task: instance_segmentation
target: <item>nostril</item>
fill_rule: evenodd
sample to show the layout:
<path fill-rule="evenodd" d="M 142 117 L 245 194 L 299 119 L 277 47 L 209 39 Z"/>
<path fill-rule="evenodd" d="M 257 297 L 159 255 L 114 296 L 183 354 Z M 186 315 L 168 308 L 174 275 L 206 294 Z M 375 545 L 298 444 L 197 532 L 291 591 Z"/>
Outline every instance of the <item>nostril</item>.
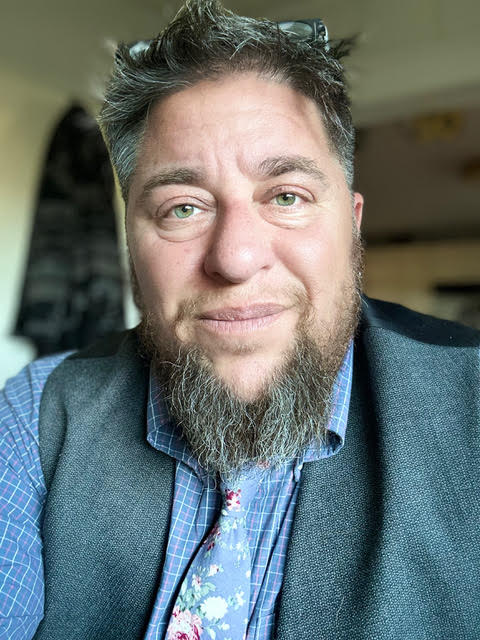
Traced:
<path fill-rule="evenodd" d="M 233 241 L 227 245 L 220 243 L 214 243 L 210 249 L 205 259 L 204 267 L 207 274 L 211 277 L 234 283 L 244 282 L 248 280 L 261 270 L 270 266 L 272 261 L 269 249 L 267 243 L 262 240 L 261 242 L 244 242 Z"/>

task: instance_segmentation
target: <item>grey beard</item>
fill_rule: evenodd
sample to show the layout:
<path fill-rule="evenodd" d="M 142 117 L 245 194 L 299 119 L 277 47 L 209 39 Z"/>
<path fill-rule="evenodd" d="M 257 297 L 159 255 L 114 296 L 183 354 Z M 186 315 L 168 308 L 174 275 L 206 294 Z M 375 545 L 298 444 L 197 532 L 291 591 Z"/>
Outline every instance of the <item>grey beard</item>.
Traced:
<path fill-rule="evenodd" d="M 258 398 L 252 402 L 241 400 L 210 372 L 204 357 L 198 348 L 180 348 L 176 362 L 156 362 L 156 368 L 170 414 L 177 422 L 192 452 L 204 469 L 211 473 L 218 472 L 227 477 L 246 466 L 267 464 L 277 466 L 299 455 L 314 442 L 320 444 L 324 442 L 330 413 L 330 402 L 339 362 L 326 362 L 316 344 L 308 337 L 300 336 L 289 359 Z"/>

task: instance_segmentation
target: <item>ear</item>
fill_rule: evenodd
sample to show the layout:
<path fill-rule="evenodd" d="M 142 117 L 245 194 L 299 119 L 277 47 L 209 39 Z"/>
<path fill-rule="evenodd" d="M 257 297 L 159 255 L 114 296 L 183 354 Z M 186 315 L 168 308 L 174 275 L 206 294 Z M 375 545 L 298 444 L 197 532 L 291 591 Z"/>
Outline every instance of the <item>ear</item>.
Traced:
<path fill-rule="evenodd" d="M 363 196 L 360 193 L 356 192 L 353 195 L 353 213 L 357 230 L 360 231 L 362 219 L 364 200 Z"/>

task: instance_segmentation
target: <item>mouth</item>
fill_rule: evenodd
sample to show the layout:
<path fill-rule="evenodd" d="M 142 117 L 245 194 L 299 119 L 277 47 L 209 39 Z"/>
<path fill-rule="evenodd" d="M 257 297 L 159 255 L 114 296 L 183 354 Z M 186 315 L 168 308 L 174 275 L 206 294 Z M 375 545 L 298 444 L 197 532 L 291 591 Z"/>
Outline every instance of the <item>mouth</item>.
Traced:
<path fill-rule="evenodd" d="M 272 303 L 262 303 L 245 306 L 235 307 L 227 307 L 204 312 L 198 316 L 199 320 L 204 327 L 209 330 L 218 333 L 240 333 L 254 331 L 269 326 L 275 322 L 287 308 L 283 305 Z"/>

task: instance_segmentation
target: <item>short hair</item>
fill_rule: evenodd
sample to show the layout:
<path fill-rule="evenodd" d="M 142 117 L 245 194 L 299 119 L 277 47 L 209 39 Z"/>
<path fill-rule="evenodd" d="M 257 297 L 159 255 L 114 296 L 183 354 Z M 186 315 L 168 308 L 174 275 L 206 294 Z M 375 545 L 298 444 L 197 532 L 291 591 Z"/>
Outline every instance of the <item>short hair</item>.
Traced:
<path fill-rule="evenodd" d="M 315 41 L 300 40 L 283 30 L 274 21 L 239 16 L 226 9 L 216 0 L 187 0 L 174 18 L 160 34 L 143 48 L 120 44 L 116 50 L 114 67 L 106 88 L 103 105 L 98 118 L 120 185 L 123 197 L 126 201 L 151 106 L 165 97 L 204 80 L 214 80 L 237 72 L 255 72 L 260 76 L 285 84 L 311 99 L 318 105 L 331 149 L 341 162 L 347 182 L 351 188 L 353 181 L 354 132 L 346 86 L 344 69 L 340 59 L 349 52 L 353 39 L 326 42 L 320 38 Z"/>

